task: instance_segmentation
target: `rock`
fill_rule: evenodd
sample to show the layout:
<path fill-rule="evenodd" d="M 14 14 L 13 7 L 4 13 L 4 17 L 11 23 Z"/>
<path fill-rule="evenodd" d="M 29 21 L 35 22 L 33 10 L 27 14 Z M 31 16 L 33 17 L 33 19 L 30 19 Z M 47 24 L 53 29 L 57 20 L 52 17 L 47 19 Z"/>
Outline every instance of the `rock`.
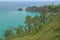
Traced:
<path fill-rule="evenodd" d="M 22 11 L 22 8 L 19 8 L 16 10 L 21 11 Z"/>

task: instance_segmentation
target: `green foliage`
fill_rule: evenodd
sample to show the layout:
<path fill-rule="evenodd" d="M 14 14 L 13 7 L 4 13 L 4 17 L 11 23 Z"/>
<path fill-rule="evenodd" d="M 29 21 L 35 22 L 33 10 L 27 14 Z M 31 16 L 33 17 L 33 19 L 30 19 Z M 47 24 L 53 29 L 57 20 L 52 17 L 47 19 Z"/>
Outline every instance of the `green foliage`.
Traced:
<path fill-rule="evenodd" d="M 22 37 L 24 32 L 22 26 L 19 25 L 16 30 L 16 32 L 17 36 L 21 37 L 21 35 Z"/>
<path fill-rule="evenodd" d="M 32 26 L 32 17 L 31 16 L 27 16 L 26 19 L 25 23 L 27 24 L 28 28 L 28 32 L 29 34 Z"/>
<path fill-rule="evenodd" d="M 40 23 L 41 19 L 40 21 L 40 16 L 38 16 L 36 15 L 33 19 L 33 24 L 36 31 L 37 33 L 40 29 L 40 25 L 41 27 Z"/>
<path fill-rule="evenodd" d="M 12 30 L 6 30 L 4 33 L 4 38 L 5 36 L 6 40 L 9 40 L 15 36 Z"/>
<path fill-rule="evenodd" d="M 1 38 L 0 36 L 0 40 L 3 40 L 2 36 Z"/>

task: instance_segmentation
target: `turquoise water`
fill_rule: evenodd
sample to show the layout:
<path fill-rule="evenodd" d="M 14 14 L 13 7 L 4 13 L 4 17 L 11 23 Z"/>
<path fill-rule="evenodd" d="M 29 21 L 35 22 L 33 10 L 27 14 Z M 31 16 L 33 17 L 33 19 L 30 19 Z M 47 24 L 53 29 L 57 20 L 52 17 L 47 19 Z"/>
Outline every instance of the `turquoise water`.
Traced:
<path fill-rule="evenodd" d="M 0 36 L 3 36 L 4 31 L 7 29 L 17 27 L 19 25 L 25 26 L 24 21 L 25 23 L 25 18 L 28 14 L 29 15 L 33 17 L 39 14 L 36 12 L 32 12 L 20 11 L 14 11 L 10 10 L 6 10 L 4 11 L 0 11 Z"/>

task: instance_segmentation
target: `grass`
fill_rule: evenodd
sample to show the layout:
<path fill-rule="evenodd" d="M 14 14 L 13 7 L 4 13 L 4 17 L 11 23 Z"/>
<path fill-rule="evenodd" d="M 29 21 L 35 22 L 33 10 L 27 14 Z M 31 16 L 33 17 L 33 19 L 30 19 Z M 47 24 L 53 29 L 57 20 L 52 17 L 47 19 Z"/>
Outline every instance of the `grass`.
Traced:
<path fill-rule="evenodd" d="M 54 28 L 58 27 L 57 26 L 57 23 L 56 22 L 52 22 L 48 24 L 43 27 L 41 31 L 40 31 L 36 34 L 32 35 L 28 35 L 21 38 L 19 37 L 17 37 L 10 40 L 60 40 L 60 38 L 59 33 L 55 31 L 54 32 Z M 58 35 L 59 37 L 57 37 Z"/>

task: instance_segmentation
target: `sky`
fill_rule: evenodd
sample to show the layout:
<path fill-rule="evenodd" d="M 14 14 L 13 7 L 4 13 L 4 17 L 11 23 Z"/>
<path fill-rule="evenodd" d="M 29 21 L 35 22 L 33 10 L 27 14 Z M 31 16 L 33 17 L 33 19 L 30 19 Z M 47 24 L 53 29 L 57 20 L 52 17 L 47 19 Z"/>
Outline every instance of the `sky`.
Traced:
<path fill-rule="evenodd" d="M 60 1 L 60 0 L 0 0 L 1 1 Z"/>

